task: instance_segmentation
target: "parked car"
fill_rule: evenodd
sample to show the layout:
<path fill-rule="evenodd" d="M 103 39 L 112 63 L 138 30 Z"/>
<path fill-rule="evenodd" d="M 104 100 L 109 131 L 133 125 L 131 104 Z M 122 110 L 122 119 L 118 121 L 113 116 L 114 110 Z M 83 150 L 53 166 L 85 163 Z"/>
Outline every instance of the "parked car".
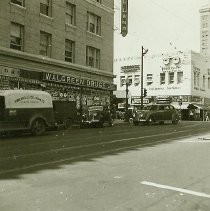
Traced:
<path fill-rule="evenodd" d="M 179 114 L 175 108 L 172 105 L 168 104 L 153 104 L 155 105 L 146 106 L 142 109 L 144 110 L 137 110 L 134 114 L 134 116 L 133 121 L 134 125 L 138 125 L 139 123 L 143 123 L 150 124 L 156 122 L 157 122 L 160 124 L 164 124 L 164 122 L 169 121 L 173 123 L 171 124 L 178 124 L 179 120 L 180 120 L 179 115 Z"/>
<path fill-rule="evenodd" d="M 107 107 L 99 106 L 89 106 L 87 112 L 83 114 L 83 118 L 81 124 L 81 128 L 88 127 L 103 127 L 104 125 L 105 124 L 109 124 L 107 125 L 112 126 L 113 124 L 113 119 L 110 111 Z"/>
<path fill-rule="evenodd" d="M 73 124 L 80 124 L 80 122 L 78 122 L 78 118 L 76 106 L 76 102 L 74 101 L 53 101 L 53 109 L 55 121 L 55 126 L 60 127 L 62 126 L 64 129 L 68 129 L 72 127 Z"/>
<path fill-rule="evenodd" d="M 34 135 L 41 135 L 45 132 L 46 128 L 52 127 L 54 124 L 54 117 L 52 101 L 51 95 L 47 92 L 34 90 L 2 90 L 0 93 L 0 134 L 8 133 L 12 131 L 28 130 Z"/>

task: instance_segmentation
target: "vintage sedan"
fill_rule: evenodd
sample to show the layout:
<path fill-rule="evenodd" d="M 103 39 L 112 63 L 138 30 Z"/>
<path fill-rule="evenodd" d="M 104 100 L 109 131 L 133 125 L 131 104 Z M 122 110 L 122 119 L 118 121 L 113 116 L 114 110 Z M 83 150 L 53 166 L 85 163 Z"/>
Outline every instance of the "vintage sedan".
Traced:
<path fill-rule="evenodd" d="M 164 122 L 170 122 L 173 124 L 178 124 L 179 120 L 180 120 L 179 115 L 179 114 L 175 108 L 172 105 L 168 104 L 155 104 L 153 105 L 146 106 L 141 110 L 139 110 L 135 111 L 133 121 L 134 125 L 139 125 L 137 124 L 142 123 L 151 124 L 157 122 L 160 124 L 164 124 Z"/>
<path fill-rule="evenodd" d="M 81 128 L 88 127 L 103 127 L 105 123 L 106 124 L 109 124 L 107 125 L 112 126 L 113 124 L 113 119 L 109 109 L 107 107 L 99 106 L 90 106 L 88 109 L 87 113 L 83 114 L 83 116 L 81 124 Z"/>

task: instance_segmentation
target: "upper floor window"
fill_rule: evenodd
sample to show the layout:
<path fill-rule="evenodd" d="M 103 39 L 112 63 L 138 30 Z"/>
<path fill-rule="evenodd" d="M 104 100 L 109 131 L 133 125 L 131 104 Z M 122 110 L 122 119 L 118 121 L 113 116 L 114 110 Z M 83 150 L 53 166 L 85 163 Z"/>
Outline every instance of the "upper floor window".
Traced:
<path fill-rule="evenodd" d="M 68 2 L 66 2 L 66 23 L 72 25 L 76 25 L 76 5 L 72 4 Z"/>
<path fill-rule="evenodd" d="M 65 41 L 65 61 L 69 62 L 74 63 L 75 53 L 75 42 L 67 39 Z"/>
<path fill-rule="evenodd" d="M 23 49 L 23 42 L 24 32 L 23 28 L 25 28 L 21 25 L 16 23 L 11 23 L 10 38 L 10 48 L 13 49 L 22 51 Z"/>
<path fill-rule="evenodd" d="M 11 4 L 12 3 L 16 4 L 20 6 L 24 6 L 24 2 L 25 4 L 24 0 L 11 0 Z"/>
<path fill-rule="evenodd" d="M 137 86 L 138 86 L 138 85 L 140 82 L 140 75 L 135 75 L 134 78 L 134 85 Z"/>
<path fill-rule="evenodd" d="M 86 65 L 91 67 L 98 68 L 99 70 L 100 66 L 100 49 L 97 49 L 93 47 L 89 46 L 87 46 L 86 49 Z"/>
<path fill-rule="evenodd" d="M 126 82 L 125 81 L 125 76 L 121 76 L 120 79 L 120 85 L 122 88 L 123 84 L 124 86 Z"/>
<path fill-rule="evenodd" d="M 87 30 L 92 33 L 99 35 L 101 35 L 101 17 L 98 16 L 92 13 L 88 12 L 87 15 Z"/>
<path fill-rule="evenodd" d="M 174 83 L 174 72 L 169 72 L 169 84 L 170 84 Z"/>
<path fill-rule="evenodd" d="M 165 84 L 165 73 L 160 73 L 160 84 Z"/>
<path fill-rule="evenodd" d="M 129 75 L 127 78 L 129 86 L 130 85 L 131 85 L 133 81 L 132 79 L 132 75 Z"/>
<path fill-rule="evenodd" d="M 51 55 L 51 34 L 49 34 L 45 32 L 41 31 L 40 34 L 40 53 L 41 55 L 50 57 Z"/>
<path fill-rule="evenodd" d="M 203 76 L 203 87 L 205 90 L 206 79 L 204 75 Z"/>
<path fill-rule="evenodd" d="M 151 85 L 153 82 L 153 74 L 147 74 L 147 85 Z"/>
<path fill-rule="evenodd" d="M 178 84 L 183 82 L 183 72 L 177 72 L 177 82 Z"/>
<path fill-rule="evenodd" d="M 46 15 L 47 16 L 51 16 L 51 0 L 41 0 L 40 5 L 40 13 Z"/>

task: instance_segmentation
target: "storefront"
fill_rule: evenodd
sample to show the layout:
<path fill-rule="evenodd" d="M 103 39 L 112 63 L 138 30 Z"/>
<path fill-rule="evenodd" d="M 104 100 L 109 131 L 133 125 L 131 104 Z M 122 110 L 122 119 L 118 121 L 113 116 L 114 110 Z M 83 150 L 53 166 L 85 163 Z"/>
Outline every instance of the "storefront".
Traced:
<path fill-rule="evenodd" d="M 65 101 L 75 101 L 78 109 L 85 109 L 91 105 L 110 105 L 110 101 L 112 96 L 112 93 L 116 88 L 114 84 L 83 78 L 75 77 L 65 74 L 59 74 L 47 72 L 38 72 L 19 69 L 10 68 L 1 66 L 1 70 L 0 79 L 0 89 L 23 89 L 44 90 L 50 93 L 54 100 Z"/>

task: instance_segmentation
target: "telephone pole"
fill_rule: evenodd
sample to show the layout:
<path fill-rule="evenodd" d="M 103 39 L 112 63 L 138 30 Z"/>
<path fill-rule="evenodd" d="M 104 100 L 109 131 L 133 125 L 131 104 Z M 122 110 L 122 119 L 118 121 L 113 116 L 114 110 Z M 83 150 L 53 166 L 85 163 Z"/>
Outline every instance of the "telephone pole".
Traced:
<path fill-rule="evenodd" d="M 142 47 L 141 52 L 141 111 L 143 108 L 143 59 L 144 55 L 148 52 L 148 49 L 144 49 L 143 45 Z"/>

